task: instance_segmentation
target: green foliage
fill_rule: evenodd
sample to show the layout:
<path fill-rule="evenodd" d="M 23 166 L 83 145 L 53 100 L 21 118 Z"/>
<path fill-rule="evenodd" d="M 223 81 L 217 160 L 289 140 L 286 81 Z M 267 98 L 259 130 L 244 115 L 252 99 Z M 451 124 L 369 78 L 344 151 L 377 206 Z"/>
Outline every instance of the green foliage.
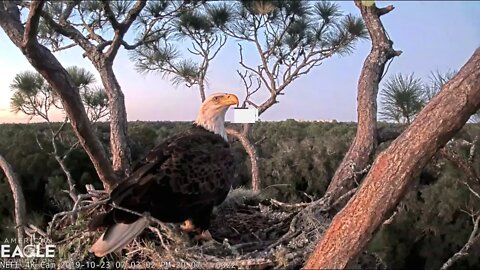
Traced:
<path fill-rule="evenodd" d="M 137 48 L 131 54 L 131 58 L 135 63 L 136 69 L 140 72 L 147 72 L 156 71 L 161 73 L 164 77 L 169 77 L 174 84 L 184 83 L 189 87 L 196 85 L 203 85 L 209 64 L 226 42 L 226 38 L 219 30 L 225 27 L 232 17 L 230 8 L 227 3 L 210 2 L 199 5 L 185 6 L 180 9 L 178 15 L 162 26 L 165 31 L 165 35 L 153 38 L 151 43 L 147 43 Z M 185 48 L 185 40 L 190 41 L 192 45 L 185 50 L 195 58 L 191 58 L 179 57 L 183 54 L 176 48 L 178 45 Z"/>
<path fill-rule="evenodd" d="M 232 17 L 232 13 L 231 8 L 227 3 L 223 3 L 223 4 L 212 5 L 208 5 L 206 9 L 209 19 L 213 24 L 217 28 L 221 29 L 226 26 L 227 23 L 231 21 Z"/>
<path fill-rule="evenodd" d="M 457 72 L 456 70 L 450 70 L 444 73 L 441 73 L 441 72 L 437 70 L 437 71 L 431 73 L 425 86 L 425 92 L 427 100 L 429 100 L 433 98 L 440 90 L 446 82 L 447 82 L 455 76 Z"/>
<path fill-rule="evenodd" d="M 457 70 L 449 70 L 443 73 L 437 70 L 431 73 L 425 82 L 411 74 L 407 75 L 398 74 L 393 76 L 388 79 L 380 93 L 380 102 L 382 107 L 378 114 L 385 120 L 400 123 L 410 123 L 421 109 L 435 96 L 436 96 L 443 86 L 457 74 Z M 480 109 L 470 117 L 470 122 L 480 123 Z"/>
<path fill-rule="evenodd" d="M 10 103 L 12 111 L 16 113 L 21 112 L 30 116 L 45 116 L 50 107 L 55 103 L 55 99 L 53 97 L 53 92 L 51 88 L 46 82 L 44 78 L 38 73 L 29 71 L 24 71 L 16 75 L 10 86 L 11 90 L 14 92 L 11 98 L 11 103 Z"/>
<path fill-rule="evenodd" d="M 433 158 L 418 178 L 406 196 L 398 206 L 392 223 L 382 226 L 369 245 L 368 249 L 379 255 L 389 268 L 400 269 L 439 269 L 444 262 L 462 247 L 466 243 L 473 226 L 470 213 L 480 213 L 480 200 L 474 196 L 462 182 L 468 179 L 460 171 L 449 162 L 443 159 Z M 474 247 L 470 251 L 472 255 L 456 263 L 452 268 L 456 269 L 474 269 L 479 264 L 478 249 Z M 480 135 L 479 125 L 467 124 L 455 137 L 455 139 L 472 141 L 474 137 Z M 457 145 L 454 150 L 461 158 L 468 159 L 470 147 Z M 480 167 L 480 159 L 477 155 L 472 161 L 472 166 L 477 172 Z M 480 190 L 480 183 L 469 183 L 474 190 Z"/>
<path fill-rule="evenodd" d="M 78 88 L 82 88 L 87 87 L 93 83 L 95 83 L 95 79 L 94 74 L 87 70 L 83 68 L 75 66 L 71 66 L 66 68 L 67 72 L 69 73 L 73 80 L 75 84 Z"/>
<path fill-rule="evenodd" d="M 235 13 L 236 19 L 230 24 L 228 34 L 242 40 L 251 41 L 258 39 L 264 41 L 264 51 L 275 51 L 275 55 L 283 57 L 306 53 L 321 54 L 326 57 L 326 51 L 346 51 L 353 48 L 354 42 L 367 36 L 366 29 L 361 19 L 352 15 L 344 16 L 337 4 L 326 1 L 315 2 L 303 1 L 241 1 L 242 5 L 236 6 Z"/>
<path fill-rule="evenodd" d="M 37 72 L 25 71 L 17 74 L 9 88 L 14 92 L 11 99 L 11 108 L 13 112 L 17 113 L 21 112 L 26 115 L 33 117 L 37 116 L 48 122 L 50 121 L 49 114 L 53 108 L 61 109 L 61 103 L 52 89 L 43 77 Z M 79 90 L 85 107 L 90 118 L 94 122 L 109 114 L 108 107 L 108 100 L 107 95 L 103 88 L 93 86 L 92 84 L 96 82 L 93 74 L 87 70 L 76 66 L 66 68 Z"/>
<path fill-rule="evenodd" d="M 401 73 L 388 79 L 383 88 L 380 94 L 381 98 L 382 109 L 379 114 L 386 120 L 394 121 L 398 123 L 410 123 L 425 104 L 423 84 L 419 78 L 415 78 L 413 74 L 404 77 Z"/>
<path fill-rule="evenodd" d="M 392 223 L 384 225 L 379 229 L 368 247 L 369 251 L 378 255 L 389 268 L 400 269 L 438 269 L 443 262 L 464 244 L 472 228 L 472 222 L 466 212 L 479 211 L 480 201 L 471 195 L 465 185 L 460 182 L 466 178 L 446 160 L 433 159 L 416 180 L 415 184 L 399 205 Z M 355 123 L 322 123 L 288 120 L 280 122 L 259 122 L 252 128 L 251 139 L 255 143 L 260 158 L 259 163 L 262 185 L 262 198 L 274 197 L 282 201 L 292 202 L 309 201 L 309 197 L 320 198 L 347 150 L 355 132 Z M 35 134 L 41 134 L 48 129 L 47 124 L 0 124 L 0 151 L 20 175 L 26 198 L 29 219 L 43 229 L 54 213 L 72 207 L 68 195 L 61 191 L 67 188 L 65 177 L 54 159 L 41 151 L 35 141 Z M 129 136 L 134 161 L 140 159 L 155 145 L 172 135 L 191 126 L 188 122 L 137 122 L 129 123 Z M 76 149 L 71 153 L 67 164 L 80 189 L 87 183 L 102 187 L 84 150 Z M 0 239 L 14 235 L 13 216 L 13 204 L 9 188 L 4 179 L 0 177 L 0 210 Z M 232 144 L 236 160 L 235 187 L 250 186 L 248 157 L 238 141 Z M 63 242 L 58 248 L 59 260 L 69 254 L 80 260 L 92 260 L 83 247 L 93 242 L 95 236 Z M 480 126 L 469 123 L 455 138 L 470 141 L 480 134 Z M 478 256 L 470 256 L 454 265 L 456 269 L 472 269 L 480 263 Z M 105 147 L 109 145 L 109 124 L 101 122 L 96 125 L 98 134 Z M 77 223 L 61 232 L 68 237 L 76 235 L 86 221 L 81 216 Z M 454 150 L 466 159 L 469 154 L 469 146 L 457 145 Z M 67 128 L 63 136 L 72 139 L 74 135 L 71 129 Z M 472 163 L 476 169 L 480 168 L 480 158 L 476 157 Z M 238 199 L 250 197 L 244 192 L 240 192 Z M 480 190 L 480 185 L 472 184 L 472 189 Z M 54 129 L 61 123 L 54 123 Z M 64 147 L 60 141 L 59 147 Z"/>

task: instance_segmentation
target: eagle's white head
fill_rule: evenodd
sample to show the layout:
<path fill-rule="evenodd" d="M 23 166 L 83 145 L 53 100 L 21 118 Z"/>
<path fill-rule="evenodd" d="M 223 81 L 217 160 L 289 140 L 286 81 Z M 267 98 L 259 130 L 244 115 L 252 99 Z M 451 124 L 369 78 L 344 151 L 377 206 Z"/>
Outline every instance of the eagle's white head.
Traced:
<path fill-rule="evenodd" d="M 228 108 L 232 105 L 238 105 L 239 101 L 237 96 L 233 94 L 225 93 L 216 93 L 207 97 L 201 106 L 195 122 L 198 125 L 221 136 L 227 141 L 227 137 L 224 124 L 225 120 L 225 115 Z"/>

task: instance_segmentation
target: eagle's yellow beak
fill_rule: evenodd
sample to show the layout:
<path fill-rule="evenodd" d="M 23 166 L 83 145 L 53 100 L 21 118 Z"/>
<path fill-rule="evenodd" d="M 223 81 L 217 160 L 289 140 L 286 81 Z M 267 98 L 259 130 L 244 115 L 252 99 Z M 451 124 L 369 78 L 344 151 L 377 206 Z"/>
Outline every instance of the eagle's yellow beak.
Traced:
<path fill-rule="evenodd" d="M 238 107 L 239 102 L 238 97 L 236 95 L 232 94 L 225 94 L 223 98 L 222 99 L 221 103 L 224 105 L 237 105 Z"/>

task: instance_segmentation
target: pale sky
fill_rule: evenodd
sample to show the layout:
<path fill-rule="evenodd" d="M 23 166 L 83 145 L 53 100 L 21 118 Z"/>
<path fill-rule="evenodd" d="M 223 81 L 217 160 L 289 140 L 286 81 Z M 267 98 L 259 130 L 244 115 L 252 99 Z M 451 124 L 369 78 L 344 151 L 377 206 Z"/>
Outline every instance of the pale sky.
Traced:
<path fill-rule="evenodd" d="M 442 72 L 460 68 L 480 44 L 480 2 L 472 1 L 458 2 L 432 2 L 386 1 L 376 5 L 381 6 L 391 4 L 395 5 L 395 10 L 382 18 L 383 23 L 394 43 L 394 48 L 403 51 L 402 55 L 394 60 L 389 69 L 387 76 L 397 73 L 412 73 L 425 78 L 433 71 L 438 70 Z M 356 88 L 359 74 L 364 60 L 370 49 L 370 41 L 361 41 L 352 55 L 331 58 L 308 74 L 286 88 L 285 95 L 278 97 L 279 102 L 261 116 L 261 120 L 282 120 L 290 118 L 307 120 L 334 119 L 341 121 L 356 121 Z M 157 120 L 188 121 L 194 120 L 200 101 L 197 89 L 173 85 L 158 74 L 141 75 L 136 72 L 133 64 L 124 50 L 115 59 L 114 70 L 125 94 L 128 117 L 130 121 L 140 120 L 153 121 Z M 12 91 L 8 88 L 16 73 L 33 69 L 19 49 L 14 46 L 2 30 L 0 30 L 0 123 L 11 122 L 26 122 L 28 118 L 20 114 L 15 115 L 10 112 L 9 104 Z M 207 89 L 207 93 L 220 92 L 231 92 L 237 94 L 243 101 L 244 93 L 243 86 L 236 72 L 238 68 L 238 48 L 236 40 L 230 39 L 226 46 L 212 63 Z M 64 67 L 75 65 L 87 68 L 96 74 L 95 70 L 88 60 L 81 57 L 82 51 L 77 48 L 56 53 L 57 57 Z M 354 6 L 353 1 L 338 2 L 344 12 L 359 15 L 358 9 Z M 246 55 L 250 62 L 257 61 L 256 55 Z M 253 101 L 262 101 L 265 95 L 258 94 Z"/>

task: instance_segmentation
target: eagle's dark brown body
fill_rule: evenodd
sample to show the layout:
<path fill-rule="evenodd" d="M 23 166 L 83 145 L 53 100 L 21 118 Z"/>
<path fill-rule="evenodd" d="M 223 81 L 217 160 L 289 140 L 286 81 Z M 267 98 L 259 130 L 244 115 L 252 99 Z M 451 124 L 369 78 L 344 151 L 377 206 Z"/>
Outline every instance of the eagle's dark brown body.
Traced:
<path fill-rule="evenodd" d="M 233 157 L 228 144 L 222 137 L 199 126 L 194 125 L 189 129 L 168 139 L 153 149 L 139 164 L 135 166 L 130 177 L 118 185 L 111 193 L 111 202 L 122 207 L 141 213 L 147 212 L 152 216 L 163 222 L 182 222 L 188 219 L 192 219 L 194 226 L 205 231 L 210 225 L 210 217 L 213 207 L 224 201 L 231 187 L 233 176 Z M 103 226 L 110 226 L 117 223 L 133 223 L 140 217 L 117 209 L 113 209 L 108 212 L 94 218 L 89 225 L 93 229 Z M 103 237 L 108 237 L 108 230 Z"/>

